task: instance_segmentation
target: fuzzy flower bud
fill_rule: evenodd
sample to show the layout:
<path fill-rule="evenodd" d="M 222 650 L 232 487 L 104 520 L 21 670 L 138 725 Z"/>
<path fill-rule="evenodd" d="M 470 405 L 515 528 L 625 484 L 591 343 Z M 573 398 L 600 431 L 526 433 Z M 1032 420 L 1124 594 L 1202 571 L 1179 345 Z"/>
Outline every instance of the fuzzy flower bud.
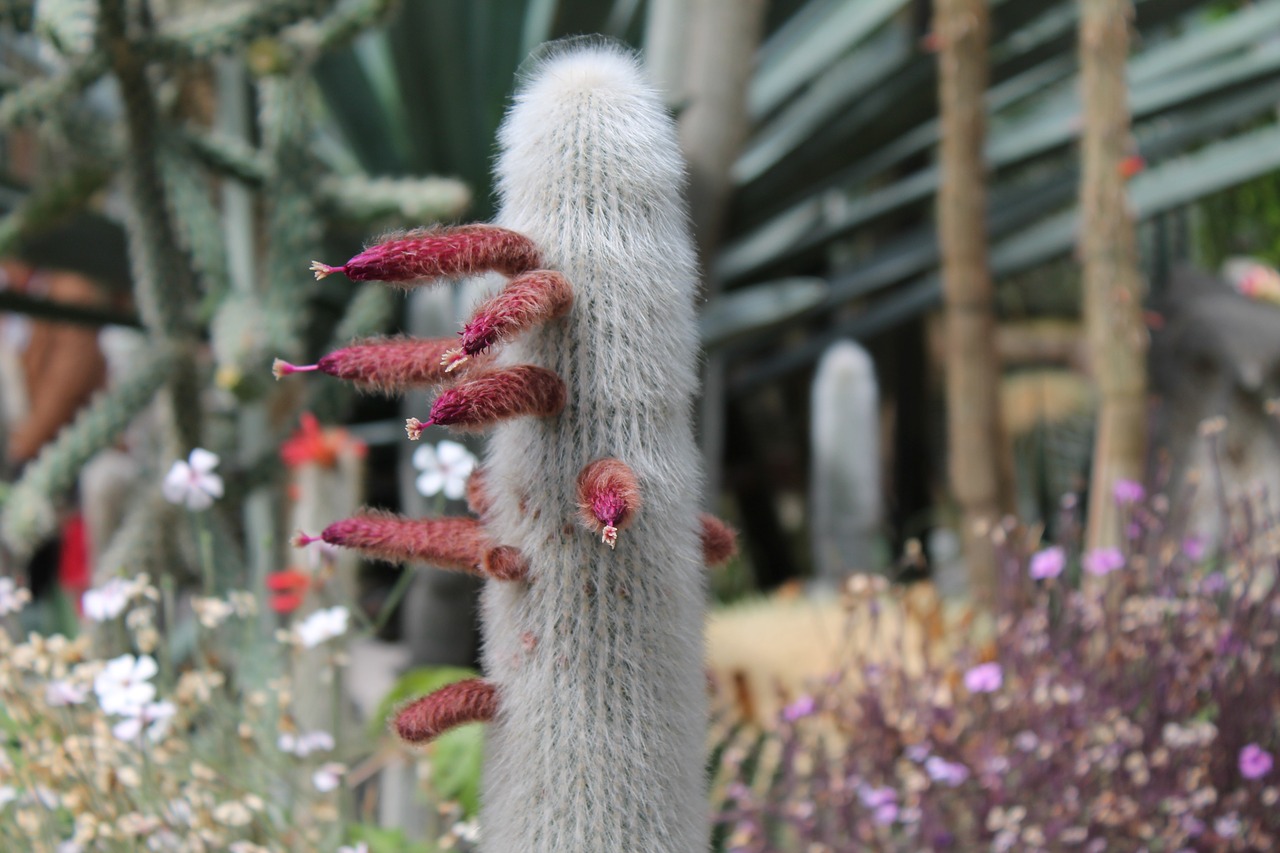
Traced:
<path fill-rule="evenodd" d="M 421 744 L 456 726 L 474 722 L 486 722 L 492 720 L 498 709 L 497 689 L 491 683 L 477 678 L 453 683 L 408 704 L 399 710 L 394 717 L 395 730 L 400 737 L 409 743 Z"/>
<path fill-rule="evenodd" d="M 406 282 L 444 277 L 467 276 L 493 270 L 508 275 L 516 275 L 540 266 L 540 256 L 536 248 L 526 237 L 506 229 L 488 225 L 468 225 L 458 227 L 416 231 L 383 242 L 359 253 L 342 266 L 334 267 L 315 261 L 310 266 L 318 280 L 338 271 L 355 281 L 377 280 L 391 282 Z"/>

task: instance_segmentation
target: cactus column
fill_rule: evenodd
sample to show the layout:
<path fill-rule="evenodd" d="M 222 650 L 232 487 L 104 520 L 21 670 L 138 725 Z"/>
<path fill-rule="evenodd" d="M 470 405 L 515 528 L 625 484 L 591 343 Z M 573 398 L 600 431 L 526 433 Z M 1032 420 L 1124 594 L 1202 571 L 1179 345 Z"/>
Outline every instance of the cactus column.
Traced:
<path fill-rule="evenodd" d="M 680 193 L 683 173 L 671 121 L 630 55 L 611 47 L 571 45 L 548 52 L 528 78 L 501 130 L 499 224 L 413 234 L 371 248 L 339 268 L 315 264 L 316 273 L 397 281 L 498 270 L 513 281 L 467 323 L 460 347 L 424 346 L 424 360 L 404 359 L 406 343 L 389 343 L 385 363 L 335 353 L 320 365 L 324 372 L 389 388 L 455 382 L 437 398 L 426 421 L 409 420 L 410 437 L 425 423 L 495 428 L 482 476 L 469 495 L 480 521 L 406 520 L 371 515 L 338 523 L 321 534 L 328 541 L 394 557 L 414 557 L 487 576 L 483 610 L 486 678 L 453 686 L 400 709 L 395 726 L 407 740 L 420 741 L 462 721 L 490 721 L 482 804 L 482 850 L 539 853 L 687 853 L 707 848 L 707 812 L 703 771 L 706 704 L 702 656 L 703 567 L 732 551 L 732 532 L 697 510 L 701 473 L 690 421 L 696 382 L 695 259 Z"/>

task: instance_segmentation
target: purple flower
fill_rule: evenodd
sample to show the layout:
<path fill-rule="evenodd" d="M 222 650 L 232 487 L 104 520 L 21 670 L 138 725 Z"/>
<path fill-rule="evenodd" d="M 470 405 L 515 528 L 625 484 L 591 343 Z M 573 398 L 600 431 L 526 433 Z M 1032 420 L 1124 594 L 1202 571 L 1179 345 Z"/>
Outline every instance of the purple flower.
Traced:
<path fill-rule="evenodd" d="M 1120 479 L 1115 482 L 1113 489 L 1113 495 L 1118 504 L 1124 505 L 1133 504 L 1143 501 L 1145 495 L 1145 490 L 1141 483 L 1132 480 Z"/>
<path fill-rule="evenodd" d="M 1083 566 L 1086 572 L 1098 576 L 1104 576 L 1123 567 L 1125 562 L 1124 556 L 1119 549 L 1112 547 L 1094 549 L 1083 557 Z"/>
<path fill-rule="evenodd" d="M 872 787 L 864 785 L 860 787 L 859 798 L 868 809 L 878 809 L 886 805 L 897 804 L 897 793 L 892 787 Z"/>
<path fill-rule="evenodd" d="M 1065 553 L 1061 547 L 1051 547 L 1039 551 L 1031 557 L 1029 565 L 1029 574 L 1032 579 L 1039 580 L 1058 577 L 1061 573 L 1065 565 Z"/>
<path fill-rule="evenodd" d="M 1204 558 L 1206 551 L 1206 544 L 1203 537 L 1193 535 L 1185 538 L 1182 543 L 1182 552 L 1191 560 L 1197 562 Z"/>
<path fill-rule="evenodd" d="M 932 780 L 953 787 L 958 786 L 968 779 L 971 771 L 963 764 L 950 762 L 938 756 L 931 756 L 924 764 L 925 771 Z"/>
<path fill-rule="evenodd" d="M 1240 773 L 1244 778 L 1252 780 L 1258 779 L 1266 775 L 1273 769 L 1273 756 L 1255 743 L 1250 743 L 1240 751 L 1238 762 Z"/>
<path fill-rule="evenodd" d="M 816 710 L 816 702 L 814 698 L 806 695 L 801 697 L 787 706 L 783 711 L 783 718 L 788 722 L 795 722 L 803 718 L 814 714 Z"/>
<path fill-rule="evenodd" d="M 967 689 L 972 693 L 987 693 L 997 691 L 1002 685 L 1003 678 L 1001 666 L 993 661 L 972 667 L 965 673 L 964 682 Z"/>
<path fill-rule="evenodd" d="M 879 825 L 890 825 L 896 821 L 899 813 L 899 809 L 896 803 L 889 803 L 876 808 L 873 813 L 873 821 Z"/>

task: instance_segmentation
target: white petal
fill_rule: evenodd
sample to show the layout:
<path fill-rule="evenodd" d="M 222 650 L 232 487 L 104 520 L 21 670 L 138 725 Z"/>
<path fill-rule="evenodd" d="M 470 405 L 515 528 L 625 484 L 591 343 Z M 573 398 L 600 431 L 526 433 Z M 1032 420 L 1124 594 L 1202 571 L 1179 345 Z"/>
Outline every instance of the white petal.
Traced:
<path fill-rule="evenodd" d="M 224 486 L 222 478 L 215 474 L 204 474 L 197 479 L 194 485 L 199 489 L 214 498 L 221 498 L 224 493 Z"/>
<path fill-rule="evenodd" d="M 162 485 L 162 494 L 169 502 L 177 504 L 182 503 L 186 496 L 191 478 L 191 468 L 184 461 L 176 461 L 167 474 Z"/>
<path fill-rule="evenodd" d="M 441 440 L 436 447 L 436 454 L 442 466 L 451 468 L 463 464 L 474 462 L 474 457 L 466 447 L 459 443 L 447 440 Z"/>
<path fill-rule="evenodd" d="M 443 490 L 446 497 L 451 500 L 458 500 L 464 496 L 466 489 L 466 477 L 450 476 L 445 480 Z"/>
<path fill-rule="evenodd" d="M 143 655 L 138 657 L 133 672 L 134 678 L 145 681 L 155 676 L 158 672 L 158 667 L 154 658 L 149 655 Z"/>
<path fill-rule="evenodd" d="M 441 491 L 445 484 L 445 478 L 443 473 L 438 470 L 426 470 L 417 478 L 416 485 L 418 492 L 425 497 L 430 497 L 435 495 Z"/>
<path fill-rule="evenodd" d="M 209 474 L 219 463 L 219 457 L 212 452 L 201 448 L 196 448 L 191 451 L 189 458 L 190 467 L 196 472 L 200 474 Z"/>
<path fill-rule="evenodd" d="M 421 470 L 433 470 L 439 467 L 435 449 L 431 444 L 423 444 L 416 449 L 412 456 L 412 463 L 415 468 Z"/>
<path fill-rule="evenodd" d="M 185 497 L 185 502 L 188 509 L 195 512 L 203 511 L 209 509 L 213 503 L 213 498 L 207 493 L 197 488 L 190 488 Z"/>
<path fill-rule="evenodd" d="M 130 717 L 115 724 L 112 728 L 112 732 L 118 739 L 128 741 L 134 740 L 139 736 L 142 726 L 142 720 L 138 717 Z"/>

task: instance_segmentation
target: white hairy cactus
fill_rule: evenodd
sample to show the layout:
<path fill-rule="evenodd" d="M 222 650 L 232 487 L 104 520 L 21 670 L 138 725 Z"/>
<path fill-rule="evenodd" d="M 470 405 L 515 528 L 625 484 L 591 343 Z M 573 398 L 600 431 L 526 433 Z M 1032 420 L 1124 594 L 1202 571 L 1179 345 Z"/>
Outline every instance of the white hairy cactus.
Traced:
<path fill-rule="evenodd" d="M 493 853 L 690 853 L 708 847 L 708 814 L 703 767 L 707 708 L 702 639 L 705 565 L 728 557 L 734 536 L 722 523 L 697 513 L 701 466 L 692 435 L 691 408 L 696 387 L 695 256 L 681 194 L 684 175 L 672 122 L 632 55 L 611 46 L 578 42 L 550 50 L 534 65 L 502 127 L 498 178 L 501 206 L 497 224 L 411 233 L 366 250 L 341 267 L 313 263 L 316 274 L 403 282 L 495 271 L 512 278 L 501 292 L 478 308 L 457 341 L 363 341 L 302 368 L 279 362 L 276 375 L 316 370 L 382 390 L 454 383 L 436 398 L 428 421 L 409 420 L 411 439 L 427 424 L 495 428 L 485 465 L 467 495 L 480 519 L 402 519 L 373 513 L 336 523 L 320 534 L 326 541 L 392 559 L 416 559 L 486 576 L 483 605 L 485 678 L 455 684 L 400 709 L 394 723 L 401 737 L 419 743 L 458 723 L 484 719 L 489 725 L 481 806 L 481 849 Z"/>
<path fill-rule="evenodd" d="M 849 574 L 874 568 L 876 539 L 881 531 L 883 505 L 880 486 L 878 391 L 874 365 L 869 354 L 856 343 L 844 339 L 830 346 L 821 359 L 813 384 L 811 429 L 812 463 L 810 515 L 816 579 L 822 584 L 838 587 Z"/>

